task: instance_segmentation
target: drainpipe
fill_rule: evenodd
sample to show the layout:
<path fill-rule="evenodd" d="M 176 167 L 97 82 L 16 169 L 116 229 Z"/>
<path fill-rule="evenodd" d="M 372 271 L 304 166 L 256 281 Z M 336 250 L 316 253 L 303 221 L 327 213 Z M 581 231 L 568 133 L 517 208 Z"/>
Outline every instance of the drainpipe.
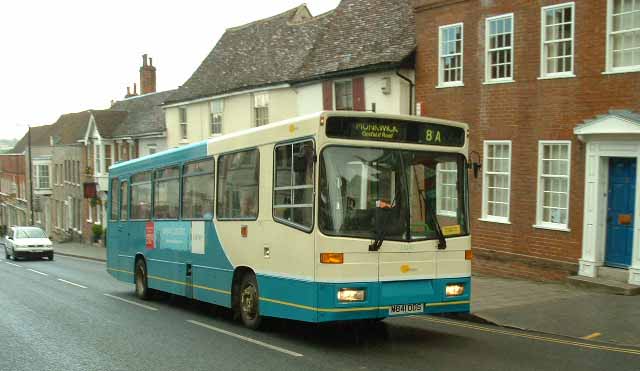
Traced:
<path fill-rule="evenodd" d="M 409 115 L 413 115 L 413 92 L 415 85 L 412 80 L 407 77 L 400 74 L 399 70 L 396 70 L 396 75 L 402 79 L 408 82 L 410 86 L 410 90 L 409 95 L 410 93 L 409 106 Z"/>

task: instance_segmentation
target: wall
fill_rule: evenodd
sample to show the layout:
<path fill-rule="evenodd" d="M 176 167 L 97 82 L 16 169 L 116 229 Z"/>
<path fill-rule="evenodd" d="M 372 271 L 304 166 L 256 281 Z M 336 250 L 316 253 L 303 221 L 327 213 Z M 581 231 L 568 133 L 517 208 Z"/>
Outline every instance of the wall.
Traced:
<path fill-rule="evenodd" d="M 581 255 L 584 182 L 584 146 L 573 134 L 574 127 L 586 120 L 614 109 L 640 110 L 640 73 L 605 74 L 606 1 L 575 1 L 575 78 L 540 79 L 540 7 L 565 1 L 460 1 L 448 6 L 444 1 L 418 0 L 416 17 L 417 39 L 417 97 L 424 115 L 466 122 L 471 126 L 471 149 L 483 156 L 483 140 L 512 140 L 510 224 L 502 224 L 480 221 L 482 200 L 482 178 L 470 179 L 472 234 L 477 259 L 475 268 L 486 270 L 487 260 L 494 270 L 508 275 L 554 279 L 574 273 Z M 569 231 L 551 231 L 532 227 L 536 220 L 536 195 L 539 140 L 568 140 L 572 141 L 569 213 Z M 484 85 L 485 18 L 512 12 L 515 18 L 515 83 Z M 464 21 L 464 86 L 438 89 L 438 27 Z"/>

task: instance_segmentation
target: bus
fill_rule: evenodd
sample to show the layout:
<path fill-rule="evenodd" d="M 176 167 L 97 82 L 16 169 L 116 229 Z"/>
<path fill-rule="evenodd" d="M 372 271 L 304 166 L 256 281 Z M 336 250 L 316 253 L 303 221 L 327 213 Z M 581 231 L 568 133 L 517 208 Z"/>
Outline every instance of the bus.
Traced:
<path fill-rule="evenodd" d="M 423 117 L 340 111 L 312 114 L 225 135 L 113 165 L 109 170 L 107 258 L 107 271 L 116 279 L 134 284 L 136 296 L 145 300 L 155 290 L 231 308 L 245 326 L 256 330 L 265 316 L 312 322 L 326 322 L 348 320 L 379 320 L 389 317 L 470 311 L 471 256 L 468 202 L 468 125 L 461 123 Z"/>

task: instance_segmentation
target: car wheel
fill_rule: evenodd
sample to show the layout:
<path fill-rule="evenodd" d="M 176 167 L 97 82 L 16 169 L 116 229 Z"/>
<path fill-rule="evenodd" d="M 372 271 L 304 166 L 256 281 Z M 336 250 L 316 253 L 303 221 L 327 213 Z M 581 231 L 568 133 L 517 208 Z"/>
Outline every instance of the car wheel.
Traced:
<path fill-rule="evenodd" d="M 145 264 L 144 260 L 140 259 L 136 262 L 135 273 L 135 290 L 137 297 L 144 300 L 148 300 L 150 297 L 150 291 L 148 287 L 146 264 Z"/>
<path fill-rule="evenodd" d="M 48 257 L 47 255 L 49 261 L 53 261 L 54 259 L 54 252 L 52 252 L 48 253 Z"/>
<path fill-rule="evenodd" d="M 257 281 L 255 275 L 252 273 L 246 273 L 242 279 L 239 292 L 239 308 L 240 316 L 244 325 L 248 328 L 253 329 L 257 329 L 260 327 L 262 320 L 259 309 L 259 293 Z"/>
<path fill-rule="evenodd" d="M 6 247 L 4 248 L 5 252 L 5 259 L 7 259 L 7 261 L 10 257 L 10 256 Z"/>
<path fill-rule="evenodd" d="M 16 260 L 17 262 L 18 258 L 14 249 L 12 252 L 12 258 L 15 262 Z"/>

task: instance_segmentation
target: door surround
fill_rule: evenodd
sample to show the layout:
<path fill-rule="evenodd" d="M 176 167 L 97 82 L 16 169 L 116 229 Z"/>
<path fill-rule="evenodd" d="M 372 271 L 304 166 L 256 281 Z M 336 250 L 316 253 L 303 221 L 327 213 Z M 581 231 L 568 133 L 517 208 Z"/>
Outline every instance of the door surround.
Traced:
<path fill-rule="evenodd" d="M 589 277 L 597 277 L 599 267 L 604 265 L 604 261 L 606 245 L 606 223 L 608 203 L 609 158 L 614 157 L 634 158 L 640 166 L 640 116 L 635 120 L 634 114 L 627 115 L 625 110 L 623 115 L 613 111 L 611 113 L 586 122 L 576 127 L 573 131 L 586 146 L 584 175 L 585 183 L 583 223 L 582 256 L 579 262 L 579 275 Z M 633 220 L 633 235 L 631 265 L 628 270 L 629 274 L 627 282 L 636 285 L 640 285 L 640 174 L 636 178 L 636 193 Z"/>

